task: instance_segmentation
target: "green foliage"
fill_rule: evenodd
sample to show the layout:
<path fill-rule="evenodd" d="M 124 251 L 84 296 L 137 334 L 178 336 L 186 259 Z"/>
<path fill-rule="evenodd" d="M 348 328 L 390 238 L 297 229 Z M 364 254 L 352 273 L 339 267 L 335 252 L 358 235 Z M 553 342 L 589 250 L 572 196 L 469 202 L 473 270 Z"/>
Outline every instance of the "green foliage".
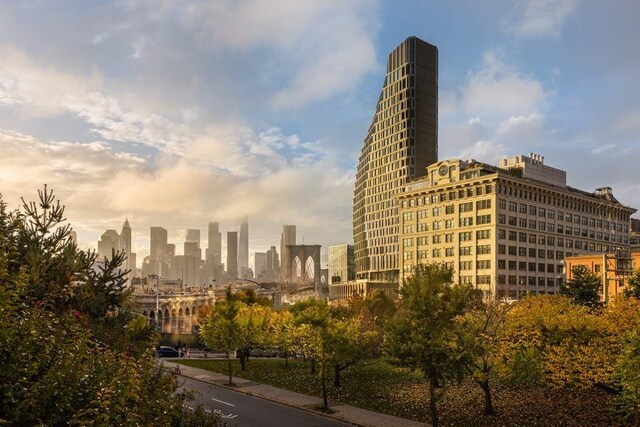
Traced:
<path fill-rule="evenodd" d="M 634 297 L 632 298 L 640 299 L 640 269 L 636 269 L 633 273 L 627 280 L 626 287 L 623 294 L 625 298 L 629 298 Z"/>
<path fill-rule="evenodd" d="M 258 296 L 255 290 L 251 288 L 239 291 L 233 294 L 233 298 L 238 301 L 250 306 L 253 305 L 258 305 L 271 308 L 272 304 L 268 297 L 262 296 Z"/>
<path fill-rule="evenodd" d="M 640 413 L 640 330 L 635 329 L 630 335 L 629 341 L 615 367 L 615 374 L 620 383 L 621 391 L 618 400 L 620 413 L 623 419 L 627 419 Z"/>
<path fill-rule="evenodd" d="M 601 304 L 600 302 L 601 280 L 597 275 L 591 273 L 585 266 L 579 265 L 572 268 L 572 279 L 566 283 L 561 285 L 559 291 L 560 294 L 569 298 L 576 304 L 584 305 L 592 309 L 600 308 Z"/>
<path fill-rule="evenodd" d="M 401 292 L 403 299 L 396 317 L 387 324 L 387 333 L 385 337 L 385 348 L 388 354 L 396 359 L 399 364 L 421 370 L 429 381 L 431 421 L 437 427 L 438 420 L 436 398 L 436 389 L 451 380 L 458 381 L 464 377 L 469 360 L 464 350 L 456 340 L 456 332 L 458 325 L 454 320 L 465 313 L 475 302 L 478 296 L 469 286 L 452 285 L 452 271 L 443 264 L 422 264 L 416 266 L 414 273 L 405 280 Z"/>
<path fill-rule="evenodd" d="M 93 271 L 94 253 L 79 251 L 69 238 L 69 227 L 63 224 L 63 209 L 45 186 L 38 203 L 24 203 L 23 212 L 8 212 L 0 197 L 0 343 L 0 421 L 15 425 L 141 425 L 178 425 L 192 416 L 184 410 L 185 394 L 177 394 L 178 384 L 175 375 L 166 373 L 155 363 L 153 350 L 158 337 L 148 326 L 128 313 L 128 295 L 123 290 L 123 277 L 117 261 L 108 261 L 102 269 Z M 217 419 L 209 417 L 203 425 L 217 425 Z"/>

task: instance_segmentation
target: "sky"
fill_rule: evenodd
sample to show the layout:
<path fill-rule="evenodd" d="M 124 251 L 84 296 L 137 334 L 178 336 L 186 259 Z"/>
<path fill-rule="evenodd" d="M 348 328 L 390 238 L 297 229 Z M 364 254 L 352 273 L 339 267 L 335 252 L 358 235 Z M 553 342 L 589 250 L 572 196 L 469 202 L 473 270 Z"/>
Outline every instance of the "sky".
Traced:
<path fill-rule="evenodd" d="M 586 191 L 609 185 L 623 205 L 640 207 L 640 25 L 640 3 L 634 0 L 486 0 L 378 1 L 286 0 L 190 1 L 174 0 L 70 1 L 0 0 L 0 193 L 10 209 L 19 207 L 21 197 L 33 201 L 45 182 L 60 199 L 83 248 L 96 248 L 99 237 L 107 228 L 119 230 L 128 217 L 139 264 L 149 252 L 149 226 L 164 226 L 180 254 L 186 228 L 200 228 L 205 248 L 207 222 L 219 220 L 223 234 L 223 254 L 227 230 L 233 230 L 240 214 L 250 217 L 250 255 L 278 245 L 282 224 L 297 224 L 299 243 L 322 244 L 324 265 L 328 245 L 352 242 L 352 195 L 357 160 L 382 86 L 388 52 L 412 34 L 439 47 L 439 158 L 472 158 L 495 165 L 501 157 L 532 152 L 544 155 L 546 164 L 568 171 L 568 184 Z"/>

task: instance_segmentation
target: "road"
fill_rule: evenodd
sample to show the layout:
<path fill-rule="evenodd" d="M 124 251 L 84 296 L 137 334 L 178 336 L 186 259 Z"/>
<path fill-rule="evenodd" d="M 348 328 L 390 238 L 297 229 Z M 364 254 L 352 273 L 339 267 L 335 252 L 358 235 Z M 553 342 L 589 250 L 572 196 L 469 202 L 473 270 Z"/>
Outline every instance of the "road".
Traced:
<path fill-rule="evenodd" d="M 190 407 L 201 403 L 205 409 L 213 410 L 221 410 L 223 414 L 223 420 L 229 426 L 248 427 L 252 426 L 265 427 L 309 426 L 320 427 L 351 426 L 350 424 L 344 423 L 299 409 L 241 393 L 236 391 L 212 385 L 185 377 L 180 377 L 181 382 L 184 381 L 183 388 L 197 390 L 200 394 L 194 401 L 187 403 Z"/>

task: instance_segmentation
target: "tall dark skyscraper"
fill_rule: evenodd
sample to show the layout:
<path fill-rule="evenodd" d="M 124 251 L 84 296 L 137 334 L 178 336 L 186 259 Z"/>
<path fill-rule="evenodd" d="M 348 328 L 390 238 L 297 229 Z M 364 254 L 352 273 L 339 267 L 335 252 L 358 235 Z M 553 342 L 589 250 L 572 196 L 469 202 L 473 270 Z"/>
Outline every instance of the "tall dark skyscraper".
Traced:
<path fill-rule="evenodd" d="M 238 278 L 238 233 L 234 231 L 228 231 L 227 234 L 227 273 L 230 279 L 234 279 Z"/>
<path fill-rule="evenodd" d="M 409 37 L 390 53 L 387 64 L 387 71 L 371 125 L 365 138 L 357 170 L 353 204 L 353 224 L 356 278 L 374 281 L 398 281 L 399 230 L 397 201 L 393 198 L 402 190 L 407 181 L 425 174 L 427 166 L 437 161 L 438 65 L 438 51 L 436 47 L 415 37 Z"/>

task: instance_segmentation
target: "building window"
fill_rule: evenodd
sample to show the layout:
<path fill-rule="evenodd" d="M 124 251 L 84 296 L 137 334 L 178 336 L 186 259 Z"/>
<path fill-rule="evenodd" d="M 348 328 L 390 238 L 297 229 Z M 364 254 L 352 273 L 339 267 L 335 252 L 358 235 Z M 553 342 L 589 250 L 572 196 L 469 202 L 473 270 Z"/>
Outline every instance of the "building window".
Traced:
<path fill-rule="evenodd" d="M 463 203 L 459 204 L 459 212 L 469 212 L 473 211 L 473 203 L 471 202 L 467 202 L 469 203 Z"/>
<path fill-rule="evenodd" d="M 471 270 L 472 268 L 472 261 L 460 261 L 459 263 L 459 267 L 461 271 Z"/>
<path fill-rule="evenodd" d="M 459 225 L 460 227 L 471 226 L 473 225 L 473 217 L 468 217 L 464 218 L 460 218 L 459 221 Z"/>
<path fill-rule="evenodd" d="M 477 254 L 490 254 L 491 252 L 491 245 L 478 245 L 477 248 Z"/>
<path fill-rule="evenodd" d="M 467 241 L 471 241 L 472 239 L 472 232 L 463 232 L 459 233 L 459 240 L 460 242 Z"/>
<path fill-rule="evenodd" d="M 487 270 L 491 268 L 491 260 L 489 259 L 478 260 L 478 270 Z"/>
<path fill-rule="evenodd" d="M 487 199 L 485 200 L 480 200 L 476 202 L 476 210 L 490 209 L 491 207 L 491 199 Z"/>
<path fill-rule="evenodd" d="M 487 215 L 480 215 L 476 217 L 476 224 L 479 225 L 490 224 L 491 222 L 491 215 L 489 214 Z"/>
<path fill-rule="evenodd" d="M 491 235 L 491 234 L 490 230 L 479 230 L 477 231 L 476 232 L 476 238 L 477 240 L 486 239 L 490 239 Z"/>

